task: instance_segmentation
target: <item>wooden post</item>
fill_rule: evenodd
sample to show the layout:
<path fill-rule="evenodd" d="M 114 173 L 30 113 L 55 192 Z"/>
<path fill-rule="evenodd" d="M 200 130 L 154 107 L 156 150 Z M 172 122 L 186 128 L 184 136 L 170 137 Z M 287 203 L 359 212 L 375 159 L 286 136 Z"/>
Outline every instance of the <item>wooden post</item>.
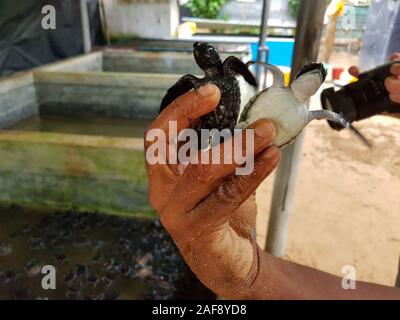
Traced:
<path fill-rule="evenodd" d="M 325 49 L 324 56 L 324 60 L 322 60 L 326 63 L 329 63 L 330 58 L 333 51 L 335 40 L 336 29 L 337 23 L 339 17 L 339 13 L 337 12 L 329 16 L 329 21 L 327 26 L 326 37 Z"/>
<path fill-rule="evenodd" d="M 111 39 L 108 27 L 106 15 L 104 5 L 104 0 L 99 0 L 99 6 L 100 16 L 103 34 L 105 38 L 107 46 L 108 44 L 108 47 L 111 43 Z"/>
<path fill-rule="evenodd" d="M 326 36 L 325 49 L 323 59 L 324 63 L 329 63 L 330 58 L 334 48 L 336 31 L 337 24 L 339 17 L 343 15 L 345 5 L 343 0 L 331 0 L 326 13 L 329 19 L 326 32 Z"/>
<path fill-rule="evenodd" d="M 283 256 L 284 252 L 290 215 L 292 210 L 295 186 L 303 141 L 303 133 L 293 143 L 282 150 L 282 158 L 276 174 L 271 206 L 266 243 L 266 250 L 276 256 Z M 326 7 L 326 1 L 302 0 L 300 6 L 300 10 L 297 24 L 295 48 L 291 74 L 292 80 L 302 66 L 307 63 L 317 60 L 318 55 L 323 24 L 323 20 Z"/>

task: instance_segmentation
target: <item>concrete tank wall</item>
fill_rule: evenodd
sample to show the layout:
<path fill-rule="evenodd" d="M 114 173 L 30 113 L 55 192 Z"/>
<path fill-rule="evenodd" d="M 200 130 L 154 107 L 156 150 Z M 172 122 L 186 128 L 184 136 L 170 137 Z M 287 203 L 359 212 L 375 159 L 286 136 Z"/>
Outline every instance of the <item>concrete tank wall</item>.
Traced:
<path fill-rule="evenodd" d="M 24 73 L 0 80 L 0 129 L 13 125 L 38 113 L 38 106 L 35 88 L 33 84 L 33 75 L 30 73 Z"/>
<path fill-rule="evenodd" d="M 40 113 L 46 115 L 72 116 L 79 117 L 99 117 L 133 119 L 152 119 L 158 114 L 160 102 L 165 94 L 166 90 L 178 79 L 179 75 L 131 73 L 116 73 L 112 72 L 102 73 L 93 73 L 87 72 L 78 74 L 63 72 L 52 73 L 44 72 L 35 72 L 35 82 L 40 109 Z"/>

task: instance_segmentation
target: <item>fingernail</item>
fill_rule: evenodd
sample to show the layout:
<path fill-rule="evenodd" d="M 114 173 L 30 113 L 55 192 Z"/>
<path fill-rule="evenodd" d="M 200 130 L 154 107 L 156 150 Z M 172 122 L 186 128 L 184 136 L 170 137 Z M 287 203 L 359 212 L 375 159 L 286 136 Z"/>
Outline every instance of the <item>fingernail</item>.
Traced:
<path fill-rule="evenodd" d="M 257 136 L 264 137 L 268 137 L 275 134 L 275 127 L 273 123 L 269 120 L 265 119 L 260 119 L 258 120 L 248 127 L 248 129 L 254 129 L 256 137 Z"/>
<path fill-rule="evenodd" d="M 200 87 L 197 91 L 201 96 L 206 97 L 213 95 L 216 92 L 217 88 L 215 85 L 211 84 L 207 84 L 207 85 Z"/>
<path fill-rule="evenodd" d="M 279 160 L 280 154 L 280 149 L 277 147 L 272 146 L 268 148 L 268 151 L 265 155 L 265 159 L 267 159 L 278 158 Z"/>
<path fill-rule="evenodd" d="M 275 127 L 272 122 L 268 120 L 263 119 L 259 121 L 258 120 L 254 128 L 255 139 L 259 138 L 263 139 L 267 138 L 269 139 L 273 139 L 275 135 Z"/>

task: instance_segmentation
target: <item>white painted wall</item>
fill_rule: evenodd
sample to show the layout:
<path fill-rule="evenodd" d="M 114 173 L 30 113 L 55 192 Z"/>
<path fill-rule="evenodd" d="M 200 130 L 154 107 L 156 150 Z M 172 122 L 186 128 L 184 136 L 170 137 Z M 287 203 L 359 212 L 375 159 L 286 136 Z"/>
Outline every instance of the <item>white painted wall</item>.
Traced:
<path fill-rule="evenodd" d="M 107 22 L 111 35 L 138 36 L 142 38 L 168 38 L 175 37 L 176 31 L 179 24 L 179 8 L 177 0 L 103 0 Z"/>

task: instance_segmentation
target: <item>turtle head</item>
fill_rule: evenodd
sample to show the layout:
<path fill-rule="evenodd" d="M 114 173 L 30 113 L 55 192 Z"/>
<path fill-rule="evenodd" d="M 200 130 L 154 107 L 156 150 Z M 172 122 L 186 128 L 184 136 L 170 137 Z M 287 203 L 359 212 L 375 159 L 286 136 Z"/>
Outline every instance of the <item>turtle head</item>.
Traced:
<path fill-rule="evenodd" d="M 194 53 L 194 57 L 196 62 L 201 69 L 206 72 L 211 72 L 221 70 L 222 62 L 217 51 L 211 44 L 202 42 L 195 42 L 193 45 Z"/>
<path fill-rule="evenodd" d="M 319 63 L 311 63 L 306 65 L 300 70 L 295 79 L 290 86 L 291 89 L 295 95 L 295 96 L 304 101 L 305 101 L 315 94 L 325 80 L 327 74 L 323 64 Z"/>

